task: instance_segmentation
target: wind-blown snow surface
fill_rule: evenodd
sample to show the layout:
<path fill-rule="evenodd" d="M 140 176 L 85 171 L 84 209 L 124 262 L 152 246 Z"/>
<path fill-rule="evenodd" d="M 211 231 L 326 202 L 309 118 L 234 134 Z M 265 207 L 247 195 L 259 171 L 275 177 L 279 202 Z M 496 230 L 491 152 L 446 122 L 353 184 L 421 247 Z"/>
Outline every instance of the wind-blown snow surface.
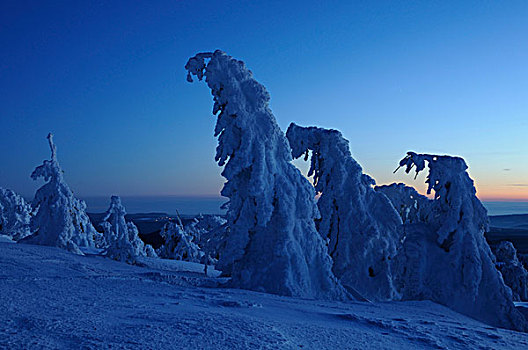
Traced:
<path fill-rule="evenodd" d="M 200 264 L 144 258 L 148 267 L 133 266 L 100 257 L 75 255 L 54 247 L 0 243 L 0 348 L 28 348 L 51 349 L 72 348 L 95 349 L 103 348 L 124 349 L 300 349 L 443 349 L 519 349 L 528 347 L 528 334 L 491 327 L 431 302 L 394 302 L 378 303 L 313 301 L 254 292 L 215 287 L 222 279 L 203 276 Z"/>
<path fill-rule="evenodd" d="M 291 152 L 287 139 L 277 123 L 269 107 L 270 96 L 264 86 L 257 82 L 245 64 L 218 50 L 213 53 L 201 53 L 189 59 L 185 67 L 188 71 L 187 80 L 192 82 L 192 76 L 205 80 L 212 93 L 214 101 L 213 114 L 217 115 L 215 134 L 218 138 L 216 160 L 220 166 L 225 166 L 222 174 L 227 180 L 220 194 L 229 198 L 227 216 L 229 231 L 226 236 L 225 248 L 220 254 L 218 265 L 221 270 L 232 277 L 232 285 L 241 288 L 310 298 L 331 299 L 342 299 L 347 297 L 344 289 L 331 271 L 332 264 L 323 240 L 315 228 L 314 220 L 319 215 L 314 199 L 315 195 L 313 187 L 291 163 Z"/>

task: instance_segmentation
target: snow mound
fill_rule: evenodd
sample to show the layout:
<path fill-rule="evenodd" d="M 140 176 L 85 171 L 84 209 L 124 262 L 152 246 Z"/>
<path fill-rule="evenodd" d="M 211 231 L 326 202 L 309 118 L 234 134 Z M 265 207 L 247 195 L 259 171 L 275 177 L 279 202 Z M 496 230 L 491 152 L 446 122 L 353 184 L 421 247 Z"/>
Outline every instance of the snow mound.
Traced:
<path fill-rule="evenodd" d="M 217 268 L 232 277 L 231 282 L 234 287 L 309 298 L 341 299 L 346 297 L 346 292 L 331 271 L 332 264 L 323 239 L 316 230 L 314 221 L 319 215 L 314 199 L 314 188 L 291 163 L 291 152 L 287 139 L 279 127 L 269 107 L 270 96 L 264 86 L 257 82 L 243 63 L 218 50 L 213 53 L 200 53 L 189 59 L 185 67 L 188 71 L 187 80 L 193 82 L 192 75 L 200 80 L 205 79 L 214 99 L 213 114 L 218 115 L 215 130 L 218 141 L 215 158 L 219 165 L 224 167 L 222 174 L 227 180 L 221 192 L 223 196 L 229 198 L 227 216 L 229 231 L 224 249 L 221 253 Z"/>
<path fill-rule="evenodd" d="M 302 127 L 291 122 L 286 134 L 290 144 L 294 159 L 304 155 L 307 161 L 311 150 L 310 168 L 308 176 L 312 176 L 316 192 L 321 195 L 317 203 L 321 218 L 318 222 L 318 230 L 324 239 L 329 239 L 329 252 L 333 260 L 333 271 L 343 285 L 352 286 L 363 296 L 372 300 L 387 300 L 398 299 L 399 295 L 393 285 L 392 260 L 395 256 L 400 243 L 402 221 L 389 200 L 384 194 L 374 191 L 372 186 L 376 183 L 372 178 L 362 172 L 362 168 L 351 155 L 348 142 L 339 131 L 313 127 Z"/>
<path fill-rule="evenodd" d="M 528 334 L 491 327 L 441 306 L 428 301 L 370 303 L 325 301 L 300 299 L 214 286 L 219 279 L 204 276 L 199 264 L 171 260 L 139 258 L 147 266 L 130 265 L 99 257 L 77 256 L 53 247 L 0 243 L 0 331 L 1 347 L 9 349 L 35 348 L 40 349 L 227 349 L 377 349 L 519 349 L 528 347 Z"/>

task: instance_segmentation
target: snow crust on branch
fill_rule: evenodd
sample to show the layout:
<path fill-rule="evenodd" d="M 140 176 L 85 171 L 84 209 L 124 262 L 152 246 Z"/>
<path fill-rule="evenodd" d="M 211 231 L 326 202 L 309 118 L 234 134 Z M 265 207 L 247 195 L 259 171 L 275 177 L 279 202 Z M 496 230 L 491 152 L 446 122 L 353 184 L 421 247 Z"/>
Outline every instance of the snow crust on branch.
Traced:
<path fill-rule="evenodd" d="M 104 230 L 104 236 L 108 246 L 104 254 L 108 257 L 115 260 L 129 263 L 130 264 L 135 264 L 138 257 L 157 257 L 153 249 L 150 245 L 145 245 L 138 235 L 138 228 L 131 222 L 127 223 L 125 219 L 126 211 L 119 196 L 112 196 L 109 209 L 108 209 L 101 225 Z"/>
<path fill-rule="evenodd" d="M 51 159 L 43 161 L 42 165 L 38 166 L 31 175 L 32 180 L 43 178 L 46 183 L 38 189 L 32 202 L 32 206 L 35 213 L 31 220 L 31 230 L 34 234 L 21 242 L 26 243 L 55 246 L 65 249 L 78 254 L 83 254 L 78 247 L 94 247 L 93 237 L 97 234 L 86 213 L 86 205 L 83 201 L 76 198 L 64 180 L 63 173 L 57 158 L 57 149 L 53 141 L 53 136 L 50 132 L 47 137 L 51 152 Z"/>
<path fill-rule="evenodd" d="M 201 81 L 204 77 L 212 93 L 214 102 L 213 113 L 218 116 L 215 131 L 218 142 L 215 158 L 219 165 L 224 167 L 222 174 L 227 180 L 221 193 L 229 199 L 227 218 L 230 231 L 227 238 L 225 248 L 220 257 L 217 268 L 230 275 L 232 286 L 277 294 L 313 298 L 344 298 L 346 293 L 331 271 L 331 261 L 323 240 L 316 230 L 313 220 L 319 215 L 314 200 L 314 191 L 311 185 L 291 163 L 291 152 L 288 142 L 279 127 L 269 107 L 270 97 L 264 86 L 258 83 L 243 62 L 237 60 L 218 50 L 213 53 L 201 53 L 189 59 L 185 67 L 188 72 L 187 80 L 191 82 L 194 75 Z"/>
<path fill-rule="evenodd" d="M 429 172 L 427 178 L 428 192 L 434 191 L 434 201 L 419 195 L 415 200 L 421 212 L 405 225 L 405 235 L 402 250 L 398 260 L 400 271 L 398 284 L 404 300 L 431 300 L 447 306 L 459 312 L 496 326 L 524 331 L 528 330 L 528 324 L 513 303 L 511 290 L 506 286 L 494 263 L 495 259 L 484 237 L 484 233 L 488 228 L 488 219 L 486 210 L 477 197 L 473 181 L 468 175 L 466 162 L 461 158 L 408 152 L 407 156 L 399 162 L 408 174 L 415 166 L 417 175 L 427 165 Z M 384 191 L 393 201 L 396 208 L 403 203 L 403 198 L 412 191 L 400 187 L 399 191 Z"/>
<path fill-rule="evenodd" d="M 0 234 L 5 235 L 17 241 L 31 235 L 30 224 L 30 215 L 32 211 L 30 204 L 25 201 L 23 197 L 17 194 L 13 190 L 5 189 L 0 187 Z"/>
<path fill-rule="evenodd" d="M 304 155 L 307 161 L 311 150 L 310 167 L 308 176 L 312 176 L 316 192 L 321 195 L 317 203 L 321 216 L 318 222 L 318 230 L 324 239 L 329 238 L 329 251 L 333 261 L 333 271 L 343 284 L 354 288 L 367 299 L 379 300 L 399 299 L 398 293 L 393 285 L 392 260 L 395 256 L 400 243 L 402 221 L 389 200 L 384 194 L 375 191 L 371 186 L 376 183 L 371 177 L 363 173 L 361 167 L 351 155 L 348 142 L 339 131 L 315 127 L 304 127 L 291 123 L 286 133 L 295 159 Z"/>

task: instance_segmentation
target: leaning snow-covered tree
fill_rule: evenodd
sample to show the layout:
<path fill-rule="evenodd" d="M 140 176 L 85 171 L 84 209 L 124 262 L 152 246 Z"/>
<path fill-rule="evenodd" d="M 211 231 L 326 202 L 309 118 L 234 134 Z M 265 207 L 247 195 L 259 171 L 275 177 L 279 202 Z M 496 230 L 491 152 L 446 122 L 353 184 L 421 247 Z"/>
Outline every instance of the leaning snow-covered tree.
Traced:
<path fill-rule="evenodd" d="M 528 301 L 528 272 L 519 260 L 517 256 L 517 252 L 513 244 L 508 241 L 501 241 L 494 251 L 497 262 L 497 266 L 503 277 L 505 284 L 511 288 L 514 300 L 519 301 Z"/>
<path fill-rule="evenodd" d="M 8 236 L 16 241 L 25 238 L 31 234 L 30 227 L 30 221 L 31 205 L 24 200 L 25 199 L 11 190 L 2 188 L 0 186 L 0 234 Z"/>
<path fill-rule="evenodd" d="M 110 206 L 106 213 L 102 226 L 104 230 L 104 236 L 108 246 L 105 252 L 106 256 L 112 259 L 125 262 L 132 264 L 136 263 L 138 257 L 143 257 L 148 256 L 155 257 L 156 255 L 150 245 L 145 246 L 139 237 L 137 227 L 131 222 L 127 223 L 125 219 L 126 211 L 119 196 L 112 196 Z"/>
<path fill-rule="evenodd" d="M 313 127 L 302 127 L 291 122 L 286 134 L 290 144 L 294 159 L 304 155 L 307 161 L 311 150 L 311 164 L 308 176 L 312 176 L 316 192 L 321 195 L 317 203 L 322 218 L 318 223 L 318 231 L 325 238 L 329 239 L 329 252 L 333 260 L 333 271 L 343 285 L 352 287 L 366 298 L 376 300 L 388 300 L 400 298 L 393 285 L 392 261 L 400 244 L 402 220 L 387 197 L 373 189 L 375 182 L 371 177 L 363 173 L 361 167 L 351 155 L 348 142 L 339 131 Z"/>
<path fill-rule="evenodd" d="M 20 242 L 35 244 L 55 246 L 80 254 L 82 253 L 79 247 L 94 247 L 93 237 L 97 234 L 86 213 L 86 205 L 83 201 L 76 198 L 64 180 L 63 172 L 57 160 L 56 147 L 53 142 L 53 136 L 50 132 L 47 138 L 51 149 L 51 158 L 35 169 L 31 176 L 35 180 L 42 177 L 46 182 L 36 193 L 32 203 L 35 213 L 31 220 L 31 230 L 36 233 Z"/>
<path fill-rule="evenodd" d="M 218 115 L 215 131 L 218 141 L 216 160 L 220 166 L 225 166 L 222 175 L 228 180 L 220 193 L 229 199 L 227 218 L 230 230 L 217 267 L 225 274 L 231 275 L 231 284 L 236 287 L 279 294 L 311 298 L 344 298 L 346 293 L 331 270 L 332 263 L 323 240 L 315 228 L 314 219 L 318 216 L 313 187 L 291 163 L 291 151 L 287 140 L 277 124 L 269 106 L 270 97 L 265 87 L 256 81 L 243 62 L 237 60 L 218 50 L 213 53 L 200 53 L 190 59 L 185 67 L 188 71 L 187 79 L 191 82 L 194 74 L 200 81 L 204 76 L 214 98 L 213 114 Z"/>
<path fill-rule="evenodd" d="M 466 171 L 468 167 L 463 159 L 458 157 L 432 155 L 409 152 L 407 156 L 400 161 L 400 167 L 406 167 L 406 173 L 415 167 L 417 173 L 425 169 L 427 163 L 429 171 L 427 178 L 428 192 L 434 191 L 434 199 L 429 204 L 428 213 L 418 222 L 406 224 L 403 250 L 398 260 L 401 265 L 401 291 L 404 299 L 417 300 L 428 299 L 447 306 L 459 312 L 496 326 L 524 331 L 528 330 L 528 324 L 520 312 L 515 309 L 511 291 L 504 283 L 494 264 L 494 257 L 484 237 L 484 233 L 488 227 L 488 219 L 486 210 L 476 196 L 474 184 Z"/>

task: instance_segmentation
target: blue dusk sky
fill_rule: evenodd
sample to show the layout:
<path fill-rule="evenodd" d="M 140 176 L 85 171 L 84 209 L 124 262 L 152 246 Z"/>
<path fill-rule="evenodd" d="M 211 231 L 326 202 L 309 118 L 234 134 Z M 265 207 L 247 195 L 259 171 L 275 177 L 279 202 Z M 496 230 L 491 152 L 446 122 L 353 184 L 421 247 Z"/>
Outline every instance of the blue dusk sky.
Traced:
<path fill-rule="evenodd" d="M 350 142 L 352 154 L 379 184 L 404 181 L 423 189 L 423 176 L 413 182 L 413 176 L 391 173 L 408 150 L 464 156 L 482 200 L 528 200 L 528 1 L 137 1 L 5 1 L 0 3 L 0 148 L 1 154 L 0 185 L 30 197 L 42 183 L 30 180 L 31 171 L 50 155 L 45 135 L 54 132 L 60 161 L 71 189 L 80 196 L 121 195 L 217 196 L 224 181 L 214 160 L 216 141 L 213 135 L 212 96 L 204 83 L 186 83 L 184 65 L 197 52 L 221 49 L 244 62 L 271 93 L 271 107 L 283 131 L 291 122 L 339 129 Z"/>

